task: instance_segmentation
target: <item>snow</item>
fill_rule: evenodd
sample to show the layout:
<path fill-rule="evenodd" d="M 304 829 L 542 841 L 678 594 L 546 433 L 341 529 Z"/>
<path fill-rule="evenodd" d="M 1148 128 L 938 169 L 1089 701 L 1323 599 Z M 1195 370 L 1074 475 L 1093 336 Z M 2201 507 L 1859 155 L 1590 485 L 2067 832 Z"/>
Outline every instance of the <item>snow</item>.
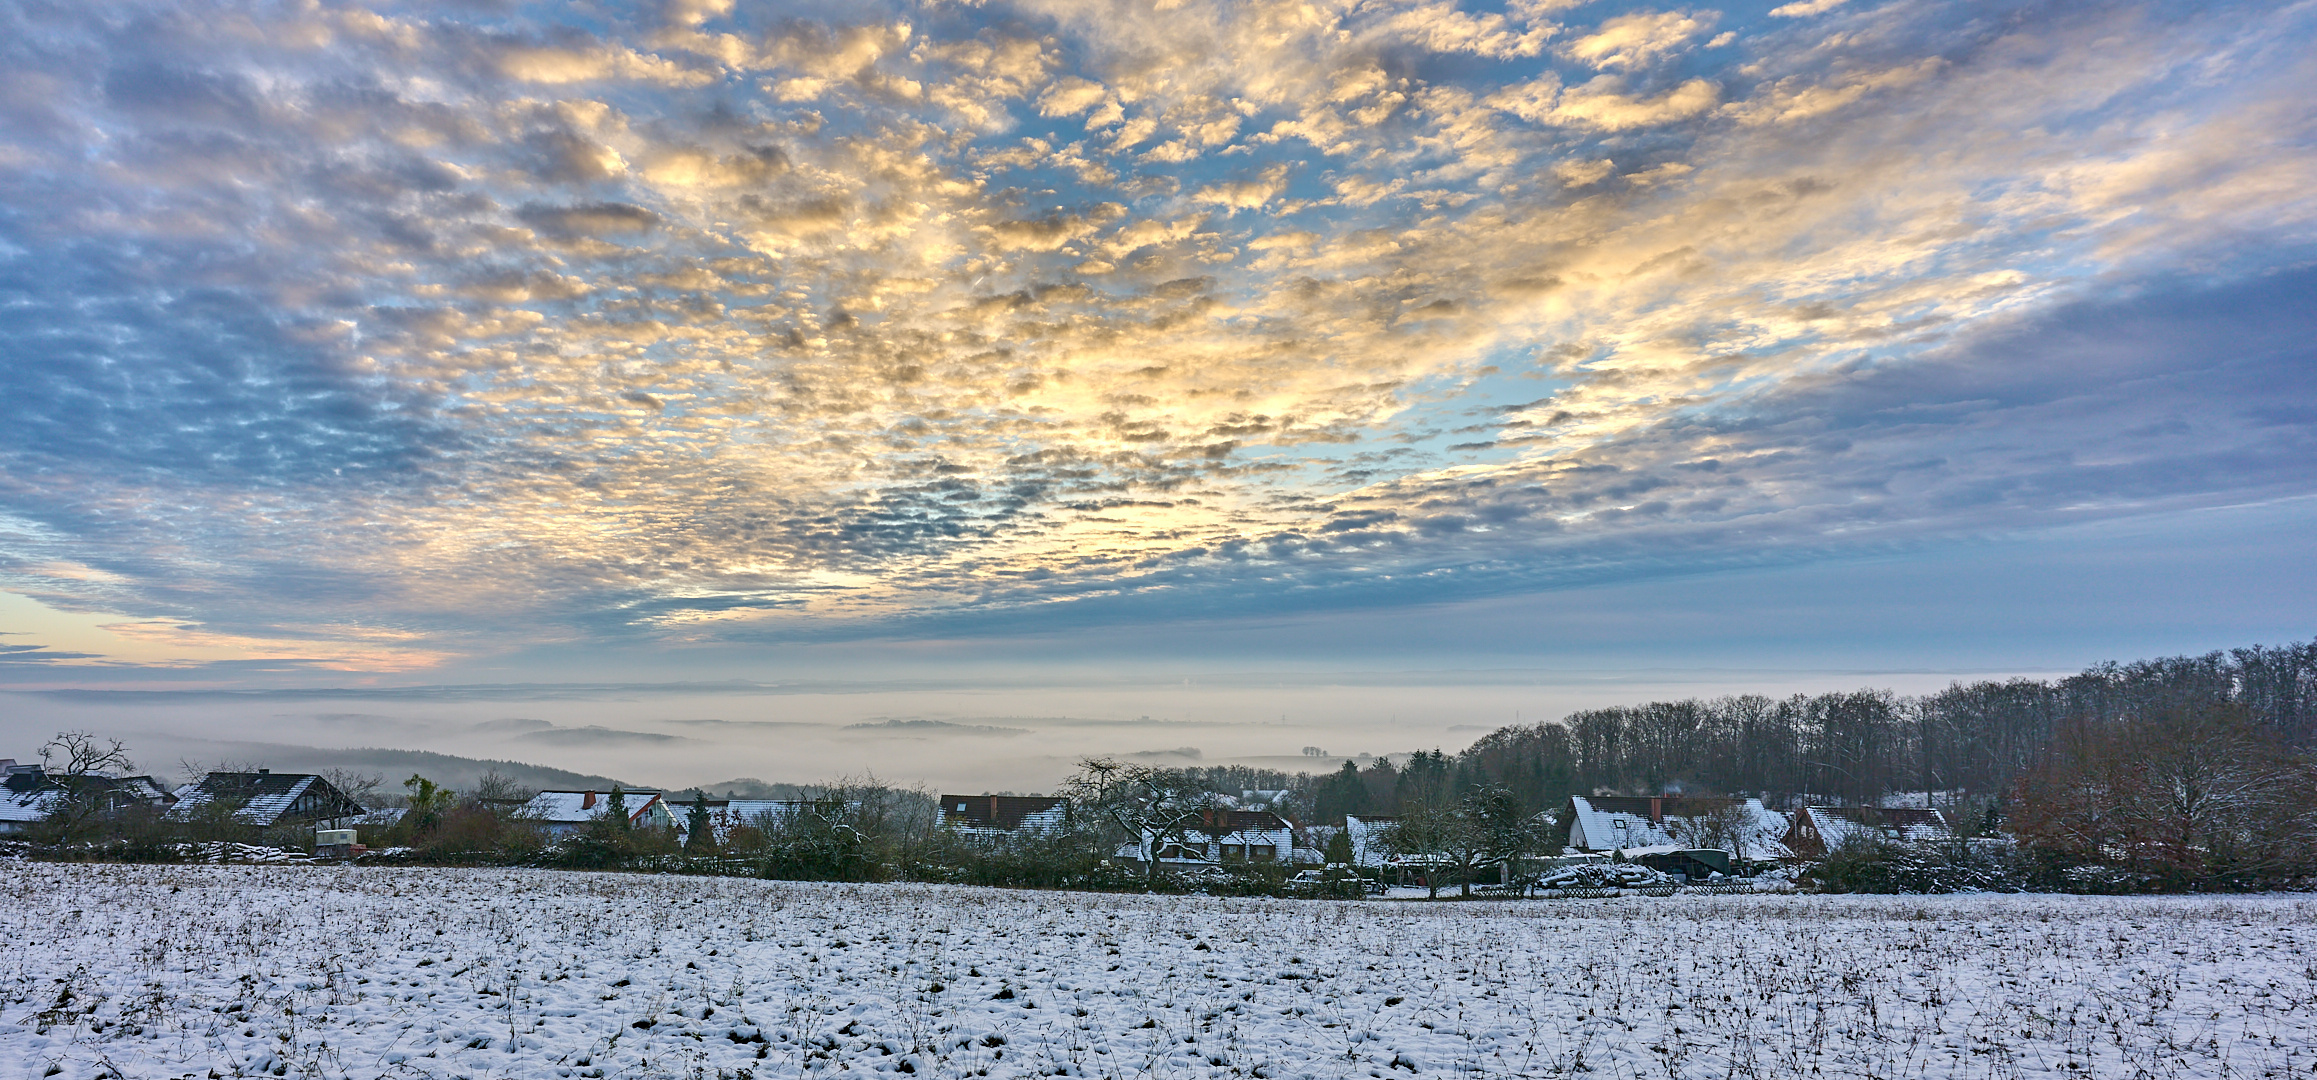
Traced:
<path fill-rule="evenodd" d="M 1351 837 L 1354 865 L 1373 868 L 1385 865 L 1393 857 L 1385 838 L 1387 832 L 1398 824 L 1398 817 L 1374 817 L 1364 818 L 1350 814 L 1346 819 L 1346 828 Z"/>
<path fill-rule="evenodd" d="M 50 788 L 22 793 L 0 791 L 0 831 L 15 831 L 43 820 L 51 813 L 61 793 Z"/>
<path fill-rule="evenodd" d="M 14 863 L 0 939 L 0 1077 L 287 1075 L 330 1077 L 791 1077 L 828 1074 L 1352 1077 L 1430 1075 L 2069 1077 L 2306 1075 L 2317 1063 L 2317 903 L 2301 898 L 1688 896 L 1446 903 L 1293 901 L 1108 895 L 534 871 L 303 866 L 141 866 Z"/>
<path fill-rule="evenodd" d="M 1663 821 L 1653 821 L 1648 814 L 1605 808 L 1612 805 L 1633 804 L 1656 801 L 1636 798 L 1612 799 L 1574 797 L 1569 801 L 1573 818 L 1570 845 L 1582 851 L 1607 852 L 1619 849 L 1687 850 L 1698 846 L 1679 836 L 1680 813 L 1671 813 Z M 1780 838 L 1790 825 L 1786 815 L 1767 809 L 1758 798 L 1748 798 L 1735 804 L 1742 812 L 1745 825 L 1737 838 L 1740 858 L 1763 859 L 1783 857 L 1787 852 Z M 1663 800 L 1668 807 L 1718 803 L 1723 801 L 1670 797 Z"/>
<path fill-rule="evenodd" d="M 519 811 L 522 816 L 550 825 L 579 826 L 603 816 L 609 806 L 610 792 L 582 791 L 541 791 L 530 799 Z M 658 791 L 623 791 L 622 800 L 632 824 L 663 823 L 673 820 Z"/>

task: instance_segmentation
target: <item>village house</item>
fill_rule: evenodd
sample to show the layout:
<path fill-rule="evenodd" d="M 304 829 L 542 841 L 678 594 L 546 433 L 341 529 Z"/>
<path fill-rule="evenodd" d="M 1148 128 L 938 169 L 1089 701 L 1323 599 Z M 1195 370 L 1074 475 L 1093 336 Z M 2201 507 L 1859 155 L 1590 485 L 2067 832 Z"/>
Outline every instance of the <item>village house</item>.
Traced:
<path fill-rule="evenodd" d="M 1580 852 L 1664 853 L 1713 849 L 1728 851 L 1739 860 L 1780 858 L 1787 854 L 1782 838 L 1789 827 L 1784 815 L 1766 808 L 1759 799 L 1671 796 L 1622 797 L 1604 796 L 1572 796 L 1564 811 L 1570 823 L 1569 849 Z"/>
<path fill-rule="evenodd" d="M 20 764 L 13 759 L 0 759 L 0 835 L 20 834 L 51 815 L 70 795 L 77 794 L 91 801 L 97 814 L 110 814 L 138 806 L 166 809 L 174 800 L 169 790 L 149 775 L 121 777 L 99 774 L 72 776 L 49 774 L 42 764 Z"/>
<path fill-rule="evenodd" d="M 580 832 L 605 815 L 612 800 L 608 791 L 540 791 L 517 811 L 518 816 L 536 822 L 551 837 L 564 837 Z M 676 818 L 659 792 L 622 789 L 620 793 L 631 828 L 675 829 Z"/>
<path fill-rule="evenodd" d="M 195 820 L 212 811 L 222 813 L 235 824 L 267 828 L 289 825 L 310 825 L 325 829 L 339 829 L 366 814 L 365 808 L 317 774 L 277 773 L 265 768 L 253 772 L 210 772 L 198 781 L 181 786 L 174 793 L 174 802 L 166 816 L 175 821 Z"/>
<path fill-rule="evenodd" d="M 1293 825 L 1272 811 L 1219 808 L 1205 812 L 1200 823 L 1184 830 L 1184 837 L 1159 844 L 1155 854 L 1160 865 L 1188 866 L 1233 863 L 1285 863 L 1291 859 L 1296 846 Z M 1140 843 L 1121 846 L 1119 856 L 1139 862 L 1156 836 L 1146 833 Z"/>
<path fill-rule="evenodd" d="M 1891 808 L 1807 806 L 1794 812 L 1790 828 L 1781 840 L 1795 858 L 1816 859 L 1853 837 L 1872 836 L 1892 843 L 1919 843 L 1950 838 L 1952 833 L 1941 811 L 1931 808 Z"/>
<path fill-rule="evenodd" d="M 973 796 L 946 794 L 940 796 L 941 826 L 969 836 L 996 837 L 1019 834 L 1057 831 L 1067 824 L 1069 806 L 1067 798 L 1052 796 Z"/>
<path fill-rule="evenodd" d="M 1398 825 L 1400 818 L 1393 816 L 1363 816 L 1347 815 L 1345 827 L 1353 854 L 1352 865 L 1364 869 L 1381 870 L 1394 859 L 1387 840 L 1389 831 Z"/>

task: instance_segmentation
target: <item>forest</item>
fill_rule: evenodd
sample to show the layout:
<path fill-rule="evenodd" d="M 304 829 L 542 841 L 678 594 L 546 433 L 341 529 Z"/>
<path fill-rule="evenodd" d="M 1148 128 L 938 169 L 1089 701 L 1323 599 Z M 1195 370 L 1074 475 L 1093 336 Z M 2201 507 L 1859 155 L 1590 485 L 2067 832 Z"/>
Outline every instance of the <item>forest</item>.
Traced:
<path fill-rule="evenodd" d="M 1812 801 L 1875 805 L 1888 799 L 1932 796 L 1944 803 L 1997 813 L 2031 771 L 2060 755 L 2089 753 L 2097 743 L 2143 738 L 2149 725 L 2167 722 L 2217 725 L 2243 752 L 2287 761 L 2317 746 L 2317 641 L 2100 665 L 2056 682 L 2027 679 L 1962 683 L 1916 698 L 1876 689 L 1774 698 L 1753 695 L 1657 702 L 1581 711 L 1558 720 L 1499 729 L 1454 755 L 1431 750 L 1321 777 L 1248 777 L 1290 783 L 1307 792 L 1314 822 L 1335 822 L 1347 813 L 1383 814 L 1491 784 L 1510 788 L 1535 810 L 1560 805 L 1569 795 L 1689 793 L 1761 796 L 1774 807 Z"/>

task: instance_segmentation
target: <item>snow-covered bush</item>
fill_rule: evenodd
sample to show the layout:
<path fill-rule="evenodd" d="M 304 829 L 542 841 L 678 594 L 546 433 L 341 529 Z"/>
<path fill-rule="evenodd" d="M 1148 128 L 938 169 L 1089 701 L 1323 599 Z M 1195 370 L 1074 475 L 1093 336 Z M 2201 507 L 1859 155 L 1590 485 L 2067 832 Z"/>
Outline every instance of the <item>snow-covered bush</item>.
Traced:
<path fill-rule="evenodd" d="M 1823 860 L 1800 875 L 1803 883 L 1820 891 L 1848 893 L 1931 894 L 1969 891 L 2024 891 L 2032 884 L 2032 877 L 2015 845 L 1998 839 L 1955 839 L 1899 844 L 1862 829 L 1831 849 Z"/>

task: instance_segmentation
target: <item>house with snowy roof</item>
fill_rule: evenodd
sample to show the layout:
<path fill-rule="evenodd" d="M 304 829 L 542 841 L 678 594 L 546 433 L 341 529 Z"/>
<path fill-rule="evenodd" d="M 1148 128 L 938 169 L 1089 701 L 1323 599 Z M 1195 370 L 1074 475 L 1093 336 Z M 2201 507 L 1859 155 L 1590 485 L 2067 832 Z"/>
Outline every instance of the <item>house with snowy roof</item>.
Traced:
<path fill-rule="evenodd" d="M 1284 863 L 1291 859 L 1296 845 L 1292 823 L 1272 811 L 1214 808 L 1203 814 L 1200 822 L 1184 830 L 1182 838 L 1158 844 L 1155 857 L 1161 865 L 1188 866 L 1230 863 Z M 1118 857 L 1139 862 L 1155 837 L 1146 835 L 1139 844 L 1121 845 Z"/>
<path fill-rule="evenodd" d="M 1854 838 L 1872 837 L 1893 843 L 1921 843 L 1950 838 L 1952 833 L 1942 812 L 1934 808 L 1901 808 L 1806 806 L 1794 812 L 1791 826 L 1781 840 L 1795 858 L 1820 858 L 1833 848 Z"/>
<path fill-rule="evenodd" d="M 1359 816 L 1347 814 L 1345 827 L 1353 853 L 1353 865 L 1366 869 L 1381 869 L 1393 856 L 1388 841 L 1388 831 L 1398 825 L 1400 819 L 1395 816 Z"/>
<path fill-rule="evenodd" d="M 201 780 L 181 786 L 174 793 L 174 802 L 166 816 L 172 820 L 192 820 L 210 813 L 221 814 L 234 823 L 264 828 L 306 823 L 321 828 L 336 828 L 366 813 L 365 808 L 317 774 L 276 773 L 266 768 L 250 772 L 208 772 Z"/>
<path fill-rule="evenodd" d="M 20 834 L 46 819 L 76 794 L 97 814 L 110 814 L 138 806 L 165 808 L 174 800 L 169 790 L 149 775 L 118 777 L 105 774 L 61 775 L 49 773 L 43 764 L 18 764 L 15 759 L 0 759 L 0 835 Z"/>
<path fill-rule="evenodd" d="M 516 816 L 536 823 L 551 837 L 561 837 L 580 832 L 609 812 L 611 797 L 609 792 L 569 790 L 540 791 L 517 810 Z M 660 792 L 621 789 L 620 793 L 630 828 L 676 828 L 676 818 Z"/>
<path fill-rule="evenodd" d="M 968 835 L 990 837 L 1059 831 L 1067 824 L 1069 805 L 1067 798 L 1052 796 L 945 795 L 940 796 L 941 826 Z"/>
<path fill-rule="evenodd" d="M 1602 853 L 1646 849 L 1672 851 L 1717 848 L 1728 850 L 1739 859 L 1781 858 L 1787 853 L 1782 839 L 1790 827 L 1784 815 L 1766 808 L 1760 800 L 1687 796 L 1597 797 L 1572 796 L 1565 811 L 1571 826 L 1568 847 L 1580 852 Z"/>

